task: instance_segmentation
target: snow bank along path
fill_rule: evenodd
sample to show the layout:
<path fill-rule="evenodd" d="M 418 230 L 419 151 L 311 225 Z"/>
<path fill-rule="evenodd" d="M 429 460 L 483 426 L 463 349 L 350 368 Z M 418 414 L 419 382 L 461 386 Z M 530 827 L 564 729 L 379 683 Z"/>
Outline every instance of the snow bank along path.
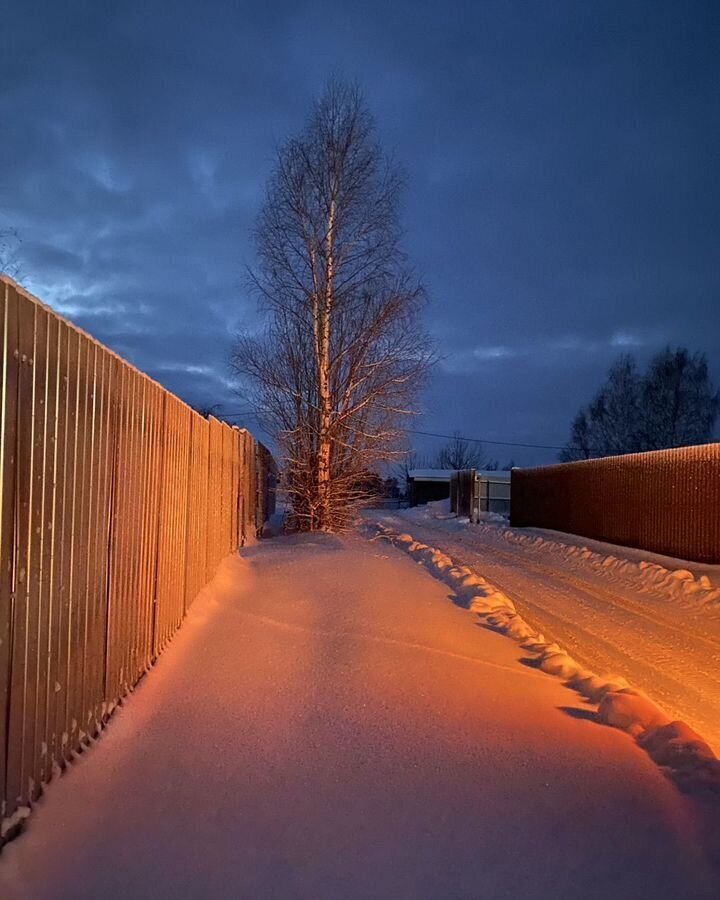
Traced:
<path fill-rule="evenodd" d="M 613 672 L 625 677 L 633 686 L 651 696 L 674 720 L 683 720 L 704 737 L 716 754 L 720 753 L 720 603 L 717 596 L 720 583 L 720 567 L 701 566 L 549 531 L 509 528 L 506 521 L 486 521 L 477 526 L 442 513 L 437 505 L 393 514 L 371 514 L 397 532 L 408 531 L 417 540 L 441 549 L 459 565 L 468 565 L 512 599 L 520 614 L 538 631 L 551 635 L 577 662 L 596 672 Z"/>
<path fill-rule="evenodd" d="M 710 808 L 702 798 L 683 796 L 624 732 L 587 722 L 587 707 L 556 680 L 517 661 L 524 654 L 514 642 L 478 626 L 474 617 L 448 600 L 448 588 L 388 543 L 351 537 L 277 537 L 225 561 L 214 583 L 198 597 L 176 639 L 110 723 L 102 739 L 46 791 L 25 831 L 0 856 L 0 896 L 5 900 L 158 900 L 218 900 L 222 898 L 342 900 L 479 900 L 609 900 L 717 900 L 720 880 L 707 855 Z"/>
<path fill-rule="evenodd" d="M 550 674 L 558 676 L 588 700 L 598 704 L 598 718 L 600 722 L 620 728 L 630 733 L 658 764 L 668 769 L 669 773 L 686 789 L 707 789 L 720 797 L 720 762 L 706 742 L 683 721 L 674 721 L 647 696 L 632 688 L 623 677 L 598 675 L 580 664 L 556 643 L 529 625 L 517 611 L 513 602 L 493 585 L 467 567 L 457 566 L 449 556 L 440 550 L 418 542 L 407 533 L 397 534 L 384 524 L 378 524 L 380 534 L 419 557 L 435 572 L 445 577 L 464 601 L 468 609 L 480 616 L 491 628 L 519 642 L 523 648 L 534 654 L 539 668 Z"/>

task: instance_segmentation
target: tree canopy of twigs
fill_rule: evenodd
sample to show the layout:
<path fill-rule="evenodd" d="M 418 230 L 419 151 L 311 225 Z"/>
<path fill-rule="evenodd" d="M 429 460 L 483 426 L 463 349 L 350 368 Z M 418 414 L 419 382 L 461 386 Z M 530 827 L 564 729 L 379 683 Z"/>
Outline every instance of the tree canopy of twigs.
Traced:
<path fill-rule="evenodd" d="M 20 284 L 22 277 L 22 270 L 18 258 L 18 248 L 20 243 L 20 239 L 18 233 L 14 228 L 8 227 L 2 227 L 0 230 L 0 274 L 8 276 Z"/>
<path fill-rule="evenodd" d="M 266 430 L 275 437 L 282 455 L 294 526 L 304 530 L 339 530 L 351 521 L 357 508 L 368 500 L 370 472 L 381 462 L 402 454 L 404 421 L 415 412 L 417 395 L 425 380 L 432 351 L 421 318 L 425 292 L 408 267 L 401 245 L 399 211 L 402 177 L 377 143 L 372 116 L 358 87 L 334 79 L 327 85 L 301 133 L 280 146 L 254 233 L 257 263 L 250 276 L 263 319 L 262 329 L 239 336 L 232 363 Z"/>
<path fill-rule="evenodd" d="M 498 462 L 489 458 L 485 453 L 481 443 L 466 439 L 456 431 L 452 438 L 440 448 L 433 460 L 433 467 L 440 469 L 464 470 L 473 468 L 489 470 L 498 468 Z"/>
<path fill-rule="evenodd" d="M 671 448 L 705 443 L 713 440 L 715 425 L 720 409 L 720 393 L 713 384 L 704 353 L 690 353 L 687 349 L 666 347 L 651 360 L 646 371 L 641 373 L 634 358 L 629 355 L 622 356 L 610 368 L 605 382 L 590 403 L 579 411 L 572 423 L 570 441 L 560 455 L 561 462 L 595 457 Z"/>

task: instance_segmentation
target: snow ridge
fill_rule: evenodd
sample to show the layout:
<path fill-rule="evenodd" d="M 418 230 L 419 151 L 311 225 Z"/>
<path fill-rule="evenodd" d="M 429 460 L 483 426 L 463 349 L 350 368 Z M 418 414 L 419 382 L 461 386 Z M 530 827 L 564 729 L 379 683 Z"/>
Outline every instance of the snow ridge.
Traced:
<path fill-rule="evenodd" d="M 533 654 L 539 668 L 546 673 L 562 678 L 566 684 L 590 702 L 597 705 L 597 715 L 600 722 L 628 732 L 659 766 L 663 767 L 683 790 L 692 791 L 698 789 L 720 794 L 720 761 L 706 742 L 683 721 L 674 721 L 653 701 L 643 693 L 632 688 L 623 677 L 612 675 L 600 676 L 582 666 L 555 642 L 532 628 L 518 613 L 512 601 L 485 578 L 466 566 L 457 566 L 445 552 L 417 541 L 408 533 L 399 533 L 382 523 L 375 523 L 378 535 L 414 556 L 428 568 L 432 574 L 449 584 L 467 608 L 478 615 L 487 627 L 515 640 L 526 650 Z"/>
<path fill-rule="evenodd" d="M 696 575 L 687 569 L 681 567 L 670 569 L 657 562 L 620 558 L 610 553 L 597 552 L 581 544 L 573 544 L 531 533 L 520 533 L 507 525 L 507 518 L 487 513 L 474 528 L 479 533 L 501 538 L 506 541 L 521 546 L 546 549 L 560 554 L 567 559 L 580 559 L 607 574 L 631 578 L 648 590 L 656 590 L 687 602 L 720 611 L 720 586 L 714 584 L 706 574 Z M 469 520 L 458 519 L 459 524 Z"/>

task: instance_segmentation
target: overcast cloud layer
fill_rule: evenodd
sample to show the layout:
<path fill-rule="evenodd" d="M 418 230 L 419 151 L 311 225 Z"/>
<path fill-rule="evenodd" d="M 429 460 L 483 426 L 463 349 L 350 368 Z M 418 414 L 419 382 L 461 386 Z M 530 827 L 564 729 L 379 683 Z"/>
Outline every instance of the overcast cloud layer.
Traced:
<path fill-rule="evenodd" d="M 3 4 L 0 61 L 0 224 L 19 229 L 25 283 L 30 290 L 193 404 L 221 403 L 226 413 L 244 408 L 233 394 L 226 363 L 232 333 L 253 321 L 254 303 L 245 290 L 244 267 L 253 260 L 250 233 L 277 142 L 299 128 L 326 75 L 337 69 L 363 84 L 385 146 L 407 167 L 409 184 L 404 211 L 408 252 L 430 289 L 428 321 L 443 354 L 417 428 L 509 441 L 562 445 L 575 410 L 592 394 L 615 355 L 631 349 L 643 359 L 669 341 L 708 352 L 714 377 L 720 380 L 720 268 L 717 257 L 720 234 L 720 3 L 625 2 L 310 3 L 24 3 Z M 554 453 L 488 446 L 501 461 L 548 462 Z M 417 446 L 431 450 L 436 444 L 418 437 Z"/>

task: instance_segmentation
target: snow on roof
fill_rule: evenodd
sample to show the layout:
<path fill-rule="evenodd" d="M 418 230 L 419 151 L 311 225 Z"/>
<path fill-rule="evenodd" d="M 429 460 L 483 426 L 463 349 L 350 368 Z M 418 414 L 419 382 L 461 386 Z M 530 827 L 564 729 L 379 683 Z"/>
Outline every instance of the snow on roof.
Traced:
<path fill-rule="evenodd" d="M 449 469 L 413 469 L 408 471 L 408 478 L 420 481 L 450 481 L 451 476 L 457 470 Z M 480 478 L 492 481 L 501 482 L 509 482 L 511 475 L 510 471 L 486 470 L 479 469 L 475 471 Z"/>
<path fill-rule="evenodd" d="M 483 470 L 477 469 L 476 474 L 481 478 L 492 481 L 505 482 L 510 482 L 511 478 L 511 472 L 507 470 Z"/>
<path fill-rule="evenodd" d="M 408 477 L 415 480 L 432 481 L 449 481 L 452 475 L 455 470 L 449 469 L 414 469 L 408 471 Z"/>

